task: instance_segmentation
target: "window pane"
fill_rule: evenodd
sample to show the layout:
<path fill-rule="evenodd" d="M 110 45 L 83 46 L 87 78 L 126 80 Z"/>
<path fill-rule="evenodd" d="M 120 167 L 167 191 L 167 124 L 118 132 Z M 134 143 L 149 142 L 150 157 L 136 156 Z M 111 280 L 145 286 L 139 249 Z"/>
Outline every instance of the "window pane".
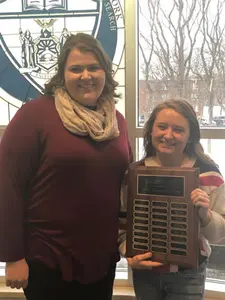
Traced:
<path fill-rule="evenodd" d="M 225 253 L 225 246 L 217 245 L 211 245 L 212 249 L 212 253 L 209 259 L 207 270 L 207 280 L 216 280 L 217 283 L 221 279 L 220 283 L 225 284 L 225 259 L 224 261 Z M 225 140 L 220 139 L 214 140 L 216 139 L 202 139 L 201 142 L 204 148 L 206 154 L 210 155 L 210 156 L 219 166 L 221 174 L 225 179 L 225 161 L 223 158 L 223 153 L 220 149 L 225 149 Z M 144 157 L 143 142 L 143 138 L 137 138 L 137 161 Z"/>
<path fill-rule="evenodd" d="M 5 274 L 5 263 L 1 263 L 0 261 L 0 276 L 4 276 Z"/>
<path fill-rule="evenodd" d="M 207 6 L 204 1 L 188 0 L 183 0 L 179 1 L 173 0 L 139 0 L 139 103 L 138 122 L 139 126 L 143 126 L 145 120 L 154 107 L 159 103 L 167 99 L 179 96 L 188 99 L 194 107 L 202 127 L 225 127 L 225 87 L 224 83 L 225 73 L 224 46 L 223 40 L 224 26 L 225 1 L 221 0 L 207 1 Z"/>
<path fill-rule="evenodd" d="M 123 115 L 125 111 L 124 97 L 125 75 L 124 50 L 125 37 L 124 24 L 124 0 L 110 1 L 94 1 L 87 0 L 83 1 L 62 1 L 59 11 L 56 4 L 47 5 L 43 0 L 44 5 L 37 6 L 33 6 L 32 14 L 27 14 L 30 9 L 29 1 L 21 5 L 20 1 L 15 1 L 15 7 L 12 7 L 8 1 L 0 1 L 5 3 L 0 4 L 0 26 L 1 30 L 0 45 L 0 125 L 7 125 L 15 113 L 22 104 L 35 98 L 42 92 L 45 84 L 55 73 L 57 69 L 57 58 L 66 39 L 71 34 L 82 32 L 95 36 L 101 43 L 103 47 L 112 61 L 113 71 L 115 74 L 115 80 L 119 82 L 118 92 L 122 94 L 122 100 L 118 103 L 117 108 Z M 38 19 L 42 13 L 42 19 Z"/>
<path fill-rule="evenodd" d="M 225 162 L 223 152 L 221 149 L 225 149 L 225 140 L 221 139 L 201 139 L 201 143 L 203 147 L 206 154 L 210 155 L 210 157 L 214 160 L 216 164 L 218 164 L 220 171 L 221 172 L 223 177 L 225 178 Z"/>
<path fill-rule="evenodd" d="M 121 258 L 121 260 L 117 263 L 116 274 L 116 279 L 128 279 L 128 266 L 127 262 L 125 258 Z"/>
<path fill-rule="evenodd" d="M 225 261 L 224 263 L 225 248 L 224 246 L 212 245 L 212 253 L 209 259 L 209 262 L 207 270 L 207 278 L 217 279 L 225 281 Z M 218 164 L 220 171 L 223 177 L 225 178 L 225 162 L 223 158 L 221 149 L 225 149 L 225 140 L 217 139 L 202 139 L 201 141 L 203 148 L 204 146 L 205 153 L 209 154 L 212 159 Z"/>

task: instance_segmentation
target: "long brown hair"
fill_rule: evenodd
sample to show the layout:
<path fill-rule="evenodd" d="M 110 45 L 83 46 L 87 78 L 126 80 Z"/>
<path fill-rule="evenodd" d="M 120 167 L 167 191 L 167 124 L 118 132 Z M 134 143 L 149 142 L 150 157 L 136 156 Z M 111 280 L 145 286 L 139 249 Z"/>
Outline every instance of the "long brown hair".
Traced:
<path fill-rule="evenodd" d="M 178 99 L 170 99 L 166 101 L 161 103 L 154 108 L 149 118 L 144 127 L 144 144 L 145 158 L 147 157 L 154 156 L 156 153 L 155 149 L 152 144 L 152 137 L 151 137 L 153 125 L 155 121 L 157 115 L 161 110 L 166 109 L 172 109 L 183 116 L 187 120 L 189 124 L 190 134 L 189 140 L 183 152 L 190 157 L 194 156 L 205 162 L 209 164 L 216 165 L 210 157 L 204 153 L 204 150 L 200 142 L 200 127 L 197 118 L 196 114 L 192 106 L 184 99 L 180 98 Z"/>
<path fill-rule="evenodd" d="M 112 63 L 99 41 L 91 35 L 83 33 L 77 33 L 76 35 L 72 35 L 68 37 L 60 53 L 58 60 L 57 72 L 50 80 L 45 86 L 44 93 L 46 95 L 52 95 L 55 88 L 60 87 L 65 87 L 64 74 L 64 70 L 67 59 L 72 49 L 78 49 L 79 51 L 84 53 L 89 52 L 93 53 L 99 63 L 101 67 L 104 71 L 106 76 L 105 85 L 101 95 L 102 98 L 107 97 L 115 97 L 119 98 L 120 96 L 115 91 L 118 84 L 113 78 Z"/>

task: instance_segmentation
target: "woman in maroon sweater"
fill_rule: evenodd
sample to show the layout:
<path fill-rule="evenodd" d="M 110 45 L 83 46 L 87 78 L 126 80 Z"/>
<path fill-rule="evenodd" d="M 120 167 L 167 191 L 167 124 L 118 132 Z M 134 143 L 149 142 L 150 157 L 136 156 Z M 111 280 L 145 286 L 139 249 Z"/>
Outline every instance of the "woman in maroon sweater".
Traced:
<path fill-rule="evenodd" d="M 131 156 L 125 119 L 115 108 L 115 89 L 117 85 L 112 76 L 112 65 L 98 41 L 89 35 L 80 33 L 68 38 L 60 55 L 56 74 L 45 87 L 44 95 L 23 105 L 5 130 L 0 147 L 0 261 L 6 262 L 6 285 L 15 288 L 23 287 L 27 300 L 98 299 L 111 299 L 113 282 L 115 274 L 115 266 L 118 259 L 117 246 L 118 215 L 120 187 Z"/>

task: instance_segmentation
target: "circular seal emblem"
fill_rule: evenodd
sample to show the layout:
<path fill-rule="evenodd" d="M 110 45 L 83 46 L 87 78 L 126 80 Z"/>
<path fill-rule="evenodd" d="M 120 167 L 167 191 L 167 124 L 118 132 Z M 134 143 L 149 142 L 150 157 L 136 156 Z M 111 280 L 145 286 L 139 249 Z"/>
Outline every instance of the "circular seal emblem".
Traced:
<path fill-rule="evenodd" d="M 69 0 L 20 0 L 16 1 L 12 0 L 0 0 L 0 75 L 1 87 L 7 94 L 20 101 L 25 102 L 35 98 L 42 92 L 45 82 L 51 78 L 56 72 L 58 56 L 66 39 L 72 34 L 79 32 L 86 32 L 96 37 L 102 44 L 113 63 L 114 74 L 116 73 L 121 61 L 124 49 L 124 18 L 122 6 L 120 0 L 87 0 L 83 1 Z"/>

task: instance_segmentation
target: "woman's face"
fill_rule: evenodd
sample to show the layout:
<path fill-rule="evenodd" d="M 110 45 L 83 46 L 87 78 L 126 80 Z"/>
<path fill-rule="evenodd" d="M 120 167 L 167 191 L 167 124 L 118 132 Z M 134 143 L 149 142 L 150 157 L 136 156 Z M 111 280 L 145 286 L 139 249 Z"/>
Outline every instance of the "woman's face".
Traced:
<path fill-rule="evenodd" d="M 101 67 L 98 61 L 92 52 L 81 53 L 78 49 L 75 48 L 71 50 L 66 62 L 64 71 L 65 87 L 72 98 L 81 104 L 87 106 L 95 106 L 99 97 L 104 89 L 105 83 L 105 71 Z"/>
<path fill-rule="evenodd" d="M 158 154 L 168 154 L 178 158 L 179 160 L 184 151 L 190 136 L 190 131 L 189 124 L 187 120 L 184 116 L 172 109 L 165 108 L 160 111 L 157 115 L 153 125 L 152 132 L 152 144 Z"/>

